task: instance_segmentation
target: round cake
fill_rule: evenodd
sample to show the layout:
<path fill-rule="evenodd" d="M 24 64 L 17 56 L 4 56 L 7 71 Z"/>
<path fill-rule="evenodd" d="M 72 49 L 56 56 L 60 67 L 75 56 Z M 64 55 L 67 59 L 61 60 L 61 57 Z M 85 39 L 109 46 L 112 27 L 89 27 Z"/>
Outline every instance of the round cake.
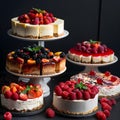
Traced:
<path fill-rule="evenodd" d="M 6 67 L 9 71 L 21 74 L 30 75 L 45 75 L 54 74 L 63 71 L 66 67 L 66 60 L 65 53 L 61 51 L 57 52 L 53 52 L 51 51 L 47 48 L 34 44 L 34 45 L 29 46 L 9 52 L 6 59 Z"/>
<path fill-rule="evenodd" d="M 43 90 L 42 90 L 40 85 L 26 84 L 21 83 L 19 84 L 12 82 L 9 86 L 7 85 L 2 86 L 1 103 L 2 106 L 9 110 L 22 112 L 31 111 L 38 110 L 42 108 L 44 104 L 43 95 Z"/>
<path fill-rule="evenodd" d="M 48 38 L 60 36 L 64 34 L 64 20 L 62 19 L 60 19 L 56 17 L 55 18 L 53 14 L 45 10 L 37 9 L 38 8 L 34 8 L 32 9 L 27 13 L 25 13 L 17 17 L 12 18 L 11 20 L 12 34 L 22 37 L 35 38 Z"/>
<path fill-rule="evenodd" d="M 69 79 L 74 80 L 75 80 L 79 79 L 83 81 L 85 83 L 90 83 L 97 86 L 99 89 L 99 97 L 115 97 L 119 95 L 120 93 L 120 78 L 116 76 L 111 74 L 111 72 L 107 71 L 106 71 L 103 73 L 99 73 L 95 71 L 91 70 L 90 72 L 86 73 L 81 73 L 74 75 Z"/>
<path fill-rule="evenodd" d="M 68 51 L 68 58 L 76 62 L 87 63 L 92 63 L 96 64 L 103 63 L 108 63 L 113 61 L 114 59 L 114 51 L 106 46 L 107 45 L 103 44 L 99 41 L 89 40 L 91 41 L 84 41 L 80 43 L 78 43 L 72 48 Z"/>
<path fill-rule="evenodd" d="M 69 80 L 65 82 L 61 82 L 57 85 L 55 87 L 53 95 L 53 107 L 58 111 L 61 113 L 67 114 L 70 115 L 83 115 L 91 113 L 97 110 L 98 108 L 98 92 L 99 92 L 98 88 L 94 85 L 84 83 L 78 79 L 77 81 L 75 80 Z"/>

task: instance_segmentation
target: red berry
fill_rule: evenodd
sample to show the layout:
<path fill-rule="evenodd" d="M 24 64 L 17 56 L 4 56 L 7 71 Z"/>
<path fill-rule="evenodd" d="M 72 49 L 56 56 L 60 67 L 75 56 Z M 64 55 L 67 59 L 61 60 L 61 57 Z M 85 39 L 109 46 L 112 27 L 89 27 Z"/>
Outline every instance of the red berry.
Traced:
<path fill-rule="evenodd" d="M 107 103 L 103 102 L 102 101 L 101 106 L 103 110 L 107 110 L 111 111 L 112 107 Z"/>
<path fill-rule="evenodd" d="M 96 116 L 98 120 L 106 120 L 106 116 L 104 112 L 102 111 L 97 111 Z"/>
<path fill-rule="evenodd" d="M 92 90 L 91 89 L 90 96 L 92 98 L 94 98 L 96 94 L 96 92 Z"/>
<path fill-rule="evenodd" d="M 115 82 L 117 80 L 117 76 L 112 75 L 110 80 L 113 82 Z"/>
<path fill-rule="evenodd" d="M 20 93 L 19 98 L 21 100 L 26 101 L 28 98 L 27 94 Z"/>
<path fill-rule="evenodd" d="M 59 97 L 62 93 L 62 90 L 58 84 L 55 88 L 55 92 Z"/>
<path fill-rule="evenodd" d="M 11 112 L 5 112 L 3 116 L 4 118 L 4 120 L 12 120 L 12 116 Z"/>
<path fill-rule="evenodd" d="M 5 98 L 7 99 L 11 98 L 12 94 L 13 93 L 9 90 L 7 90 L 4 94 Z"/>
<path fill-rule="evenodd" d="M 104 97 L 100 99 L 100 103 L 104 102 L 108 103 L 109 99 L 105 97 Z"/>
<path fill-rule="evenodd" d="M 103 85 L 101 84 L 103 84 L 103 80 L 101 78 L 97 78 L 97 84 Z"/>
<path fill-rule="evenodd" d="M 86 100 L 90 99 L 91 97 L 89 92 L 88 91 L 84 91 L 83 94 L 83 99 Z"/>
<path fill-rule="evenodd" d="M 81 99 L 83 99 L 83 95 L 81 91 L 77 91 L 76 94 L 78 100 Z"/>
<path fill-rule="evenodd" d="M 51 108 L 47 108 L 46 111 L 46 116 L 50 118 L 56 117 L 55 116 L 55 111 Z"/>
<path fill-rule="evenodd" d="M 110 100 L 113 106 L 114 105 L 116 104 L 116 100 L 113 98 L 111 99 Z"/>
<path fill-rule="evenodd" d="M 17 100 L 19 97 L 18 93 L 14 92 L 11 97 L 13 100 Z"/>
<path fill-rule="evenodd" d="M 65 84 L 64 82 L 60 82 L 59 85 L 62 89 L 63 88 Z"/>
<path fill-rule="evenodd" d="M 112 74 L 108 71 L 107 70 L 104 74 L 106 75 L 104 76 L 110 76 Z"/>
<path fill-rule="evenodd" d="M 75 100 L 77 97 L 75 92 L 71 92 L 69 95 L 69 99 L 71 100 Z"/>
<path fill-rule="evenodd" d="M 110 116 L 110 111 L 109 110 L 105 110 L 103 111 L 107 118 L 108 117 Z"/>
<path fill-rule="evenodd" d="M 67 84 L 65 84 L 62 90 L 67 90 L 69 87 Z"/>
<path fill-rule="evenodd" d="M 94 70 L 91 70 L 89 74 L 89 75 L 94 76 L 96 75 L 94 74 L 96 74 Z"/>
<path fill-rule="evenodd" d="M 64 99 L 68 99 L 69 93 L 70 92 L 64 91 L 62 93 L 62 98 Z"/>

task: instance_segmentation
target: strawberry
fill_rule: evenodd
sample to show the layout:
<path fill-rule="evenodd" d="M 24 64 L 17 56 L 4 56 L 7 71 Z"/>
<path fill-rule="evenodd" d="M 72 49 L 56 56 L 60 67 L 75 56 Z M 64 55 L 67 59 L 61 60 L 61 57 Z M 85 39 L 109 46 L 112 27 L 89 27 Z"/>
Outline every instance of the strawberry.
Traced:
<path fill-rule="evenodd" d="M 12 113 L 10 112 L 5 112 L 3 116 L 4 118 L 4 120 L 12 120 Z"/>
<path fill-rule="evenodd" d="M 18 100 L 19 96 L 18 93 L 14 92 L 14 94 L 13 92 L 11 98 L 14 100 Z"/>
<path fill-rule="evenodd" d="M 77 97 L 75 92 L 71 92 L 69 95 L 69 99 L 71 100 L 75 100 Z"/>
<path fill-rule="evenodd" d="M 90 99 L 90 93 L 88 91 L 84 91 L 83 94 L 83 99 L 86 100 Z"/>
<path fill-rule="evenodd" d="M 36 92 L 35 91 L 31 89 L 31 90 L 28 91 L 28 98 L 31 99 L 36 98 Z"/>
<path fill-rule="evenodd" d="M 58 96 L 62 95 L 62 90 L 58 84 L 55 88 L 55 92 Z"/>
<path fill-rule="evenodd" d="M 103 111 L 107 118 L 108 117 L 110 116 L 110 111 L 109 110 L 105 110 Z"/>
<path fill-rule="evenodd" d="M 54 118 L 55 116 L 55 111 L 51 108 L 47 108 L 46 111 L 46 116 L 50 118 Z"/>
<path fill-rule="evenodd" d="M 25 101 L 29 98 L 28 97 L 27 94 L 21 93 L 20 92 L 19 99 Z"/>
<path fill-rule="evenodd" d="M 7 99 L 11 98 L 12 94 L 13 93 L 9 90 L 7 90 L 4 94 L 5 98 Z"/>
<path fill-rule="evenodd" d="M 102 111 L 97 111 L 96 114 L 97 119 L 100 120 L 106 120 L 106 116 L 104 112 Z"/>

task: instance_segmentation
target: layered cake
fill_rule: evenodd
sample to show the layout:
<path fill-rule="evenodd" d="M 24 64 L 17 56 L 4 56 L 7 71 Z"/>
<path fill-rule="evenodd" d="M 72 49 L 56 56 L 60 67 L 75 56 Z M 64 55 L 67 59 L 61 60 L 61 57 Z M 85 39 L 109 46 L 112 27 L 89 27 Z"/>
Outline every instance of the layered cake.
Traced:
<path fill-rule="evenodd" d="M 29 85 L 25 84 L 18 84 L 13 82 L 9 85 L 6 85 L 2 86 L 1 103 L 2 106 L 9 110 L 22 112 L 31 111 L 38 110 L 42 108 L 44 104 L 43 95 L 43 90 L 42 90 L 40 85 L 36 85 L 30 84 Z"/>
<path fill-rule="evenodd" d="M 34 8 L 32 9 L 27 13 L 25 13 L 17 17 L 12 18 L 11 20 L 12 32 L 13 34 L 21 37 L 36 38 L 47 38 L 56 37 L 60 36 L 64 34 L 64 20 L 56 17 L 51 13 L 45 10 L 37 9 L 38 8 Z"/>
<path fill-rule="evenodd" d="M 119 95 L 120 93 L 120 78 L 112 74 L 110 73 L 112 72 L 106 71 L 103 73 L 99 73 L 95 71 L 91 70 L 90 72 L 86 73 L 79 73 L 75 75 L 74 74 L 71 78 L 71 80 L 75 80 L 79 79 L 83 81 L 85 83 L 90 83 L 97 86 L 99 89 L 99 97 L 115 97 Z"/>
<path fill-rule="evenodd" d="M 103 63 L 108 63 L 113 61 L 114 59 L 114 51 L 106 46 L 107 45 L 103 44 L 99 41 L 89 40 L 91 41 L 84 41 L 80 43 L 77 43 L 73 48 L 69 49 L 68 54 L 68 58 L 76 62 L 87 63 L 92 63 L 96 64 Z"/>
<path fill-rule="evenodd" d="M 6 67 L 9 71 L 21 74 L 30 75 L 45 75 L 54 74 L 60 72 L 64 70 L 66 66 L 66 58 L 65 53 L 61 51 L 55 52 L 50 51 L 49 49 L 35 44 L 30 46 L 29 46 L 9 52 L 6 59 Z"/>
<path fill-rule="evenodd" d="M 58 111 L 61 113 L 74 115 L 83 115 L 91 113 L 97 110 L 98 108 L 98 94 L 99 90 L 98 89 L 95 85 L 90 85 L 92 84 L 88 83 L 87 84 L 82 82 L 82 81 L 78 79 L 77 81 L 75 80 L 69 80 L 65 82 L 61 82 L 57 85 L 55 87 L 53 95 L 53 107 Z"/>

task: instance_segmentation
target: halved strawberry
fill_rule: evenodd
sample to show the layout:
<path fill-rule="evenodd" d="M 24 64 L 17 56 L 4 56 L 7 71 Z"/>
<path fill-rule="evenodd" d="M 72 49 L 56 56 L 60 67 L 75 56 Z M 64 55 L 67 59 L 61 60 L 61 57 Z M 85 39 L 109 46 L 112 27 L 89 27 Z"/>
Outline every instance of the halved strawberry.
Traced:
<path fill-rule="evenodd" d="M 27 94 L 21 93 L 20 92 L 19 99 L 25 101 L 29 98 L 28 97 Z"/>
<path fill-rule="evenodd" d="M 29 90 L 28 93 L 28 98 L 31 99 L 36 98 L 36 92 L 33 90 Z"/>

